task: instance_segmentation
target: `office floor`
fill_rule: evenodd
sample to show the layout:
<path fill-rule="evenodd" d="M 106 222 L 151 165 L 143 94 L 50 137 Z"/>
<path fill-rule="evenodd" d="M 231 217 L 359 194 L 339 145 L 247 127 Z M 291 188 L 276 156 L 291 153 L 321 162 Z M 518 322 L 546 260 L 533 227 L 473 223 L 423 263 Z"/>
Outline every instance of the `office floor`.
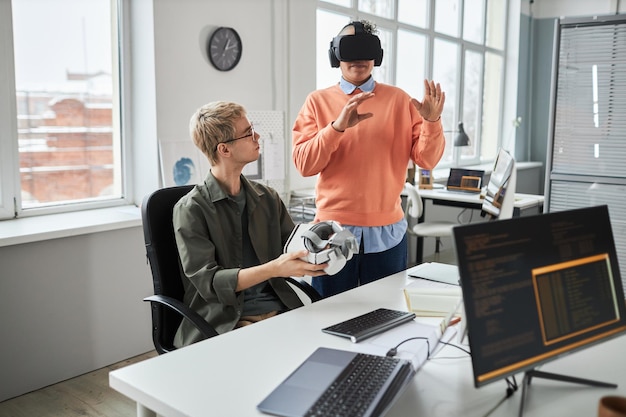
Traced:
<path fill-rule="evenodd" d="M 109 372 L 158 355 L 154 350 L 80 376 L 10 399 L 0 403 L 0 417 L 103 417 L 136 417 L 136 403 L 109 387 Z"/>

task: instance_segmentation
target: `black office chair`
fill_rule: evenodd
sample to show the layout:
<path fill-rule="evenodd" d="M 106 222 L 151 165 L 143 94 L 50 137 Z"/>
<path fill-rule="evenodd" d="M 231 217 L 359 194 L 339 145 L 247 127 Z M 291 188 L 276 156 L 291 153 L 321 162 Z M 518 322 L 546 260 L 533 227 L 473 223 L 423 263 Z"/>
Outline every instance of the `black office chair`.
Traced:
<path fill-rule="evenodd" d="M 217 331 L 198 314 L 182 302 L 184 293 L 181 275 L 180 262 L 174 234 L 172 218 L 173 208 L 177 201 L 192 189 L 193 185 L 163 188 L 155 191 L 144 198 L 141 209 L 146 254 L 152 271 L 154 294 L 143 300 L 151 303 L 153 341 L 156 351 L 160 354 L 166 353 L 176 349 L 172 341 L 183 318 L 192 322 L 206 339 L 218 335 Z M 302 291 L 311 303 L 321 299 L 320 294 L 304 280 L 299 278 L 287 278 L 288 282 Z"/>

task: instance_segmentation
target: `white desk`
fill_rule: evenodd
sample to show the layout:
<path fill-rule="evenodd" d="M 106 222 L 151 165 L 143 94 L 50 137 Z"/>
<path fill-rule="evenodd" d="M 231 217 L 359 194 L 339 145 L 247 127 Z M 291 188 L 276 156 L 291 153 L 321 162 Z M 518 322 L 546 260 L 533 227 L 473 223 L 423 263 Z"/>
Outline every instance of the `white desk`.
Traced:
<path fill-rule="evenodd" d="M 411 279 L 403 272 L 259 323 L 111 372 L 109 385 L 138 403 L 138 417 L 153 416 L 155 412 L 164 417 L 201 416 L 266 416 L 256 410 L 256 405 L 318 347 L 322 346 L 350 350 L 352 345 L 350 341 L 320 332 L 321 328 L 380 307 L 406 309 L 402 289 Z M 421 368 L 412 382 L 387 415 L 391 417 L 422 416 L 483 416 L 505 395 L 505 382 L 497 382 L 478 389 L 473 387 L 470 357 L 458 349 L 446 347 Z M 626 361 L 622 358 L 626 350 L 626 335 L 616 339 L 560 359 L 544 366 L 541 370 L 579 377 L 619 383 L 618 389 L 597 388 L 533 379 L 525 408 L 525 416 L 596 416 L 598 399 L 605 395 L 626 395 Z M 494 412 L 492 416 L 508 416 L 517 415 L 521 393 L 521 389 Z"/>
<path fill-rule="evenodd" d="M 432 189 L 420 189 L 419 194 L 424 202 L 422 214 L 418 222 L 427 221 L 427 206 L 426 201 L 430 200 L 433 206 L 441 206 L 456 207 L 466 209 L 481 210 L 483 201 L 480 197 L 480 193 L 469 193 L 454 191 L 448 191 L 443 188 L 436 188 Z M 516 193 L 514 205 L 513 217 L 537 214 L 543 213 L 544 196 L 530 194 Z M 423 237 L 417 237 L 416 242 L 416 251 L 415 262 L 418 264 L 423 261 L 424 243 Z"/>
<path fill-rule="evenodd" d="M 425 200 L 432 200 L 434 205 L 447 205 L 457 207 L 475 209 L 481 210 L 483 201 L 480 197 L 480 193 L 469 193 L 450 191 L 439 188 L 433 189 L 420 189 L 419 192 L 420 197 Z M 533 209 L 533 212 L 541 213 L 544 202 L 544 195 L 539 195 L 516 193 L 514 205 L 514 217 L 520 216 L 525 211 Z"/>

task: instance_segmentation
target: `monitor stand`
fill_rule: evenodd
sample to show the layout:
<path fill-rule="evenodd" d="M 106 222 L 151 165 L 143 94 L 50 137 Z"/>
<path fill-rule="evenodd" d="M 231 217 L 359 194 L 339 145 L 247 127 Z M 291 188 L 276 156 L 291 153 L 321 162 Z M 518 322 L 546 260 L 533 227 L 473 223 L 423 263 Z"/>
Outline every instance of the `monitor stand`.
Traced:
<path fill-rule="evenodd" d="M 522 391 L 520 403 L 520 407 L 518 416 L 522 417 L 525 402 L 527 395 L 527 390 L 533 377 L 541 378 L 559 381 L 581 384 L 597 387 L 617 388 L 617 384 L 603 382 L 579 378 L 563 375 L 539 371 L 534 369 L 525 372 L 522 384 Z"/>

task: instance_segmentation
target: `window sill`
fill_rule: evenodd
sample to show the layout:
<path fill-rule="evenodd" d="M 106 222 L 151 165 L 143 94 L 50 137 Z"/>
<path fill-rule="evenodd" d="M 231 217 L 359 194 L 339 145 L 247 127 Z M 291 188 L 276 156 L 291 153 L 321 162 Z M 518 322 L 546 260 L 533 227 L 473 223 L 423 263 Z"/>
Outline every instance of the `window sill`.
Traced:
<path fill-rule="evenodd" d="M 0 222 L 0 247 L 29 243 L 98 232 L 141 226 L 141 216 L 140 209 L 135 206 L 120 206 L 110 208 L 87 210 L 83 211 L 7 220 Z"/>

